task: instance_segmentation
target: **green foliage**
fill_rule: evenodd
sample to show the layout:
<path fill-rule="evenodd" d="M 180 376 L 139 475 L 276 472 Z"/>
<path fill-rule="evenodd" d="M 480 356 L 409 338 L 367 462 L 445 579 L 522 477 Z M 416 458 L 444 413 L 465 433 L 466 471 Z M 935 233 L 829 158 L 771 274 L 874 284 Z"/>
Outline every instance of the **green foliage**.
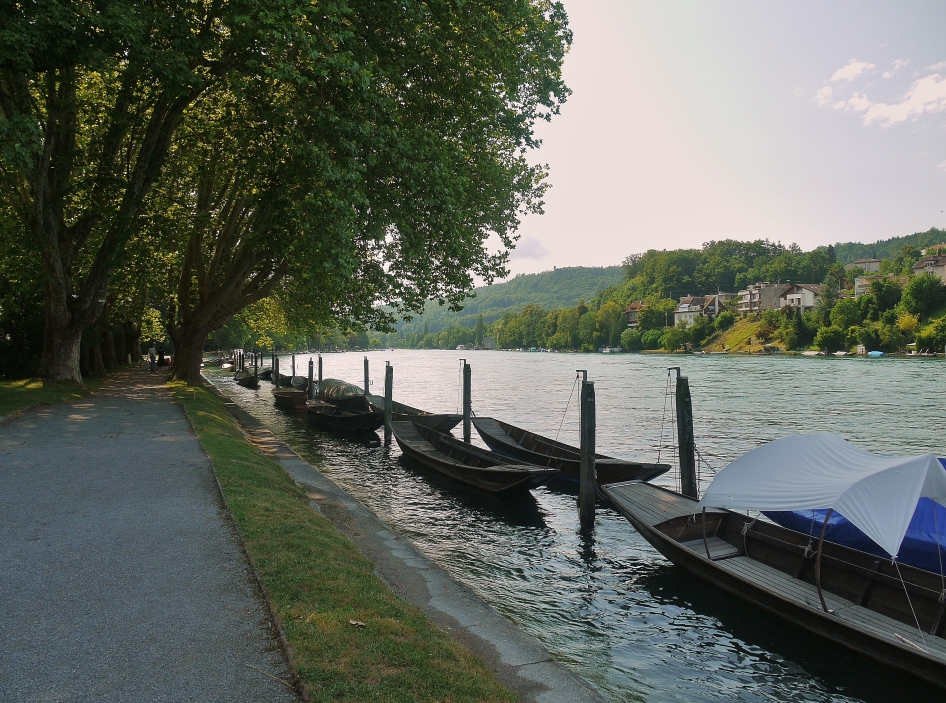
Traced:
<path fill-rule="evenodd" d="M 636 351 L 643 348 L 642 335 L 640 331 L 636 329 L 627 329 L 621 334 L 620 345 L 624 350 L 631 351 Z"/>
<path fill-rule="evenodd" d="M 847 344 L 847 336 L 845 330 L 832 325 L 819 329 L 814 341 L 815 344 L 818 348 L 826 353 L 831 353 L 845 349 Z"/>
<path fill-rule="evenodd" d="M 880 329 L 879 335 L 881 343 L 881 349 L 886 352 L 893 352 L 902 350 L 906 345 L 907 341 L 906 337 L 895 324 L 883 324 Z"/>
<path fill-rule="evenodd" d="M 638 327 L 643 332 L 660 329 L 672 325 L 673 321 L 672 311 L 677 307 L 677 301 L 669 298 L 663 298 L 654 296 L 644 301 L 646 305 L 640 311 L 638 315 Z"/>
<path fill-rule="evenodd" d="M 567 267 L 536 274 L 520 275 L 506 281 L 477 288 L 462 301 L 463 310 L 456 312 L 434 300 L 428 301 L 425 305 L 422 313 L 398 326 L 407 334 L 418 332 L 426 323 L 431 331 L 437 331 L 454 325 L 473 326 L 481 315 L 486 325 L 497 320 L 507 313 L 517 314 L 529 303 L 549 310 L 576 306 L 581 299 L 591 300 L 603 289 L 613 286 L 621 281 L 621 268 L 617 266 L 607 267 Z"/>
<path fill-rule="evenodd" d="M 692 335 L 689 329 L 689 324 L 685 321 L 681 321 L 680 323 L 666 332 L 662 338 L 662 347 L 667 350 L 672 352 L 685 347 L 692 342 Z"/>
<path fill-rule="evenodd" d="M 732 327 L 736 320 L 736 315 L 732 312 L 727 310 L 718 314 L 713 325 L 717 331 L 723 331 Z"/>
<path fill-rule="evenodd" d="M 903 290 L 901 304 L 906 311 L 920 315 L 925 315 L 939 307 L 946 299 L 946 288 L 939 277 L 931 273 L 923 273 L 913 277 Z"/>
<path fill-rule="evenodd" d="M 854 298 L 844 298 L 839 301 L 830 312 L 830 318 L 831 324 L 845 330 L 853 326 L 858 326 L 863 319 L 861 307 Z"/>
<path fill-rule="evenodd" d="M 834 248 L 838 261 L 842 263 L 850 263 L 862 258 L 893 259 L 902 253 L 904 245 L 910 245 L 918 250 L 930 246 L 946 242 L 946 231 L 931 227 L 929 231 L 879 241 L 868 244 L 851 242 L 834 244 Z"/>
<path fill-rule="evenodd" d="M 644 349 L 653 350 L 661 348 L 663 338 L 665 333 L 663 329 L 653 329 L 642 333 L 641 342 Z"/>

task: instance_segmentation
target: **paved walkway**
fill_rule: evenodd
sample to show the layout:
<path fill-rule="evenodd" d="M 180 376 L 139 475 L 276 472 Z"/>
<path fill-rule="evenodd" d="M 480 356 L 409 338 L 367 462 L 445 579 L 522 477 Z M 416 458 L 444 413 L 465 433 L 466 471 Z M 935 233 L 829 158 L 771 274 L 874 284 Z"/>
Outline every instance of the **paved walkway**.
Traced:
<path fill-rule="evenodd" d="M 173 404 L 162 375 L 135 370 L 119 374 L 95 395 L 73 403 L 38 409 L 0 425 L 0 701 L 145 701 L 157 703 L 167 701 L 295 701 L 294 694 L 272 676 L 288 680 L 291 674 L 273 636 L 266 610 L 256 596 L 253 581 L 231 524 L 222 511 L 210 464 L 180 407 Z"/>

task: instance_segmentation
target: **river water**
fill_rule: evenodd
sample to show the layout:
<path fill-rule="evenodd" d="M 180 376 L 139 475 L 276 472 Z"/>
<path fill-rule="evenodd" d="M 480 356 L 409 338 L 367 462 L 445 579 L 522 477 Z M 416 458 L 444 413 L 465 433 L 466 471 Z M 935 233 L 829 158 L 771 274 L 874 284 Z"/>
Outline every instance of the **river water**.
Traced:
<path fill-rule="evenodd" d="M 215 384 L 444 568 L 544 644 L 554 657 L 615 701 L 943 701 L 942 693 L 852 654 L 695 580 L 666 561 L 616 512 L 600 505 L 593 535 L 580 534 L 575 497 L 546 486 L 514 498 L 494 497 L 400 461 L 399 449 L 354 443 L 314 429 L 305 420 L 275 409 L 267 382 L 257 392 L 238 387 L 226 375 L 207 371 Z M 435 412 L 458 412 L 461 356 L 472 365 L 473 409 L 478 416 L 492 416 L 575 445 L 578 441 L 577 368 L 587 369 L 596 391 L 598 452 L 614 456 L 675 463 L 667 367 L 680 365 L 690 381 L 702 480 L 743 453 L 767 441 L 795 433 L 833 432 L 877 454 L 945 453 L 943 360 L 667 355 L 554 354 L 478 351 L 395 350 L 368 352 L 373 393 L 382 394 L 385 360 L 394 366 L 394 400 Z M 363 385 L 363 353 L 324 354 L 324 376 Z M 309 355 L 296 355 L 297 375 L 306 375 Z M 677 480 L 675 472 L 655 481 L 673 487 Z M 288 373 L 290 357 L 280 357 L 281 371 Z"/>

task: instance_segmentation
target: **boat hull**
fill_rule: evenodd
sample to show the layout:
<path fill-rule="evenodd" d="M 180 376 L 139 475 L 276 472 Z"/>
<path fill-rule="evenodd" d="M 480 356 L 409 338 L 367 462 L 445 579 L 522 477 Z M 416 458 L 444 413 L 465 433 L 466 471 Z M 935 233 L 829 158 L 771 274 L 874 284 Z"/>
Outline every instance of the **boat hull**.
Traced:
<path fill-rule="evenodd" d="M 580 477 L 580 453 L 577 449 L 491 418 L 474 418 L 472 422 L 483 440 L 492 451 L 517 460 L 540 466 L 548 466 L 561 470 L 560 478 L 577 482 Z M 671 466 L 664 464 L 654 464 L 623 460 L 596 454 L 596 478 L 599 485 L 635 480 L 648 481 L 668 471 Z"/>
<path fill-rule="evenodd" d="M 922 640 L 915 628 L 849 601 L 826 590 L 825 595 L 831 614 L 822 609 L 815 587 L 806 581 L 791 577 L 743 554 L 729 556 L 707 555 L 702 551 L 709 543 L 698 539 L 698 544 L 689 546 L 670 537 L 655 526 L 655 516 L 660 509 L 638 507 L 624 499 L 625 487 L 635 484 L 618 484 L 601 488 L 617 509 L 654 548 L 675 565 L 732 595 L 757 606 L 774 615 L 854 651 L 940 687 L 946 688 L 946 640 L 928 633 Z M 648 489 L 672 495 L 676 505 L 669 511 L 672 519 L 682 520 L 686 509 L 695 514 L 697 502 L 657 487 L 648 485 Z M 691 532 L 702 528 L 701 515 L 694 514 Z M 831 544 L 835 554 L 848 554 L 856 551 Z M 808 536 L 773 526 L 767 529 L 781 530 L 807 541 Z M 740 520 L 743 525 L 752 523 L 749 519 L 732 513 L 724 514 Z M 721 514 L 707 514 L 707 531 L 712 534 L 710 522 Z M 823 564 L 823 580 L 831 576 Z M 923 642 L 930 648 L 925 652 L 918 648 Z M 898 636 L 904 639 L 918 644 L 905 644 Z M 720 543 L 713 538 L 715 550 Z M 830 565 L 833 559 L 826 559 L 825 564 Z M 866 586 L 861 594 L 870 592 Z"/>
<path fill-rule="evenodd" d="M 381 427 L 384 421 L 383 413 L 375 410 L 371 411 L 354 413 L 343 410 L 337 406 L 319 401 L 311 401 L 307 403 L 308 417 L 310 422 L 320 428 L 336 432 L 349 433 L 371 432 Z"/>
<path fill-rule="evenodd" d="M 543 484 L 559 473 L 556 469 L 507 463 L 505 458 L 462 442 L 452 437 L 410 422 L 392 422 L 393 434 L 405 457 L 458 481 L 494 493 L 530 490 Z"/>
<path fill-rule="evenodd" d="M 273 388 L 272 393 L 276 406 L 292 412 L 306 412 L 307 408 L 306 403 L 307 395 L 304 391 L 293 388 Z"/>
<path fill-rule="evenodd" d="M 462 415 L 454 414 L 439 414 L 431 413 L 394 401 L 392 405 L 392 421 L 407 421 L 436 430 L 443 433 L 448 433 L 462 421 Z M 384 403 L 384 397 L 375 395 L 369 395 L 368 399 L 372 406 L 383 411 Z"/>

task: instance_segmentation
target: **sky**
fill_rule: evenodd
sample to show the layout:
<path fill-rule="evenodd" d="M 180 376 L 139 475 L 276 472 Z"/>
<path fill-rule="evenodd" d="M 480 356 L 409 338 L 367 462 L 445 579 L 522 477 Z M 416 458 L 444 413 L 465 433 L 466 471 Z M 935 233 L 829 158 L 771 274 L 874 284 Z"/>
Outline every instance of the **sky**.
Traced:
<path fill-rule="evenodd" d="M 551 188 L 545 199 L 545 214 L 524 217 L 509 267 L 512 274 L 542 271 L 557 267 L 618 265 L 627 255 L 652 249 L 698 247 L 710 240 L 764 238 L 809 249 L 835 242 L 868 242 L 946 226 L 946 14 L 946 2 L 820 2 L 564 0 L 575 39 L 563 66 L 565 81 L 573 92 L 553 122 L 536 126 L 543 144 L 531 160 L 549 165 Z"/>

